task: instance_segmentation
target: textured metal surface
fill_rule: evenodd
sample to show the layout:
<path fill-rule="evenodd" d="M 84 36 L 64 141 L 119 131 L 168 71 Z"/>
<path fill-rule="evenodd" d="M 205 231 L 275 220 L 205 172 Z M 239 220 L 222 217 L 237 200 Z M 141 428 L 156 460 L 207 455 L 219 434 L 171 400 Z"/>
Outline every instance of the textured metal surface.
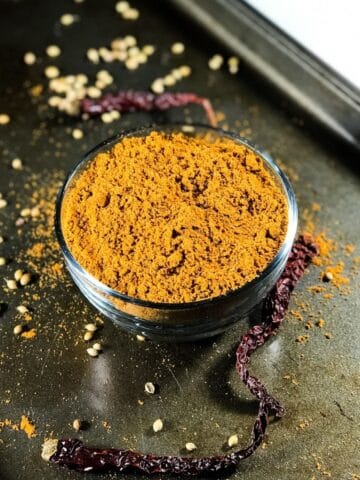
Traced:
<path fill-rule="evenodd" d="M 64 73 L 84 72 L 93 75 L 99 68 L 89 65 L 83 56 L 88 47 L 105 45 L 117 35 L 135 33 L 142 43 L 154 43 L 159 46 L 157 54 L 140 71 L 128 72 L 116 64 L 106 66 L 115 76 L 118 88 L 146 88 L 155 77 L 180 64 L 189 63 L 194 69 L 194 75 L 176 87 L 180 90 L 193 90 L 211 98 L 216 108 L 224 112 L 229 127 L 237 131 L 251 128 L 251 138 L 299 175 L 294 185 L 302 211 L 316 201 L 323 207 L 317 215 L 317 227 L 328 231 L 340 246 L 348 243 L 359 244 L 360 234 L 358 216 L 360 199 L 359 178 L 353 167 L 356 159 L 327 138 L 311 136 L 279 108 L 279 103 L 243 69 L 236 77 L 207 70 L 207 58 L 217 50 L 206 38 L 197 38 L 187 25 L 177 23 L 177 17 L 155 8 L 153 2 L 138 2 L 142 18 L 133 24 L 122 21 L 114 15 L 113 2 L 87 1 L 82 6 L 67 2 L 2 2 L 0 6 L 1 31 L 0 66 L 0 111 L 11 114 L 11 124 L 0 127 L 0 189 L 10 204 L 0 211 L 0 233 L 6 240 L 0 247 L 0 253 L 13 261 L 1 268 L 1 301 L 7 305 L 0 318 L 0 422 L 7 418 L 18 423 L 22 414 L 29 415 L 37 427 L 37 436 L 29 440 L 23 432 L 4 427 L 0 433 L 0 480 L 57 479 L 79 479 L 81 475 L 49 466 L 40 459 L 40 447 L 45 436 L 74 436 L 71 424 L 75 417 L 89 421 L 89 428 L 78 435 L 87 442 L 107 446 L 122 446 L 160 453 L 180 453 L 188 440 L 196 443 L 199 455 L 222 451 L 228 435 L 238 432 L 241 444 L 246 444 L 256 406 L 237 379 L 233 367 L 237 339 L 248 325 L 238 324 L 223 336 L 201 343 L 170 345 L 137 341 L 106 320 L 99 335 L 106 348 L 98 359 L 89 358 L 82 340 L 83 325 L 97 315 L 68 279 L 51 288 L 37 283 L 12 293 L 3 291 L 4 279 L 10 277 L 18 264 L 17 258 L 31 243 L 26 225 L 19 235 L 14 225 L 20 207 L 28 206 L 25 186 L 31 173 L 41 173 L 41 185 L 56 169 L 65 173 L 87 149 L 122 128 L 134 127 L 155 120 L 182 120 L 185 112 L 178 110 L 159 115 L 129 114 L 110 126 L 94 120 L 83 126 L 85 137 L 80 141 L 73 140 L 68 130 L 81 122 L 41 111 L 30 101 L 24 82 L 29 87 L 44 81 L 41 72 L 45 64 L 57 63 Z M 295 310 L 304 302 L 308 303 L 303 323 L 289 315 L 278 337 L 264 347 L 253 359 L 252 370 L 264 380 L 272 393 L 288 408 L 286 418 L 270 426 L 267 445 L 239 467 L 232 478 L 287 480 L 293 478 L 302 480 L 326 478 L 326 471 L 339 480 L 350 480 L 352 474 L 360 474 L 359 443 L 360 380 L 359 375 L 359 283 L 357 275 L 351 281 L 349 295 L 340 295 L 333 287 L 334 298 L 326 301 L 306 289 L 318 281 L 319 269 L 311 268 L 297 289 L 293 304 Z M 32 323 L 38 330 L 34 340 L 16 339 L 12 332 L 17 320 L 15 309 L 27 293 L 40 295 L 40 300 L 35 302 Z M 304 330 L 304 323 L 310 314 L 323 318 L 333 337 L 327 341 L 321 329 Z M 55 22 L 65 12 L 79 13 L 81 20 L 70 29 L 63 29 Z M 188 46 L 186 54 L 178 60 L 168 55 L 168 45 L 182 39 Z M 31 69 L 23 65 L 22 56 L 25 50 L 39 51 L 42 61 Z M 58 43 L 64 51 L 59 60 L 45 61 L 45 45 Z M 143 389 L 146 381 L 155 381 L 160 387 L 158 395 L 146 396 Z M 26 167 L 23 172 L 14 172 L 8 165 L 15 156 L 22 158 Z M 150 425 L 159 417 L 164 420 L 164 431 L 154 435 Z M 187 114 L 194 121 L 203 121 L 202 111 L 192 107 Z M 294 338 L 305 333 L 311 336 L 306 344 L 297 344 Z M 349 272 L 352 259 L 339 252 Z"/>

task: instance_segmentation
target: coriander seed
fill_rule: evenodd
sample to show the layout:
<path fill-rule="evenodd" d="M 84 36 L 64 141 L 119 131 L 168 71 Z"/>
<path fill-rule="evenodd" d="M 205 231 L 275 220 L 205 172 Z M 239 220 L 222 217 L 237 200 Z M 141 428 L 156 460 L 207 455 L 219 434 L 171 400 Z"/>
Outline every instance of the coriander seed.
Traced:
<path fill-rule="evenodd" d="M 22 160 L 18 158 L 16 158 L 12 160 L 11 165 L 14 170 L 22 170 L 23 168 Z"/>
<path fill-rule="evenodd" d="M 81 430 L 82 426 L 83 426 L 81 420 L 77 419 L 74 420 L 72 425 L 74 430 L 77 431 Z"/>
<path fill-rule="evenodd" d="M 26 52 L 24 55 L 23 59 L 25 64 L 27 65 L 31 65 L 35 64 L 37 59 L 36 60 L 36 55 L 32 52 Z"/>
<path fill-rule="evenodd" d="M 19 324 L 14 327 L 13 332 L 15 335 L 19 335 L 21 334 L 23 330 L 23 326 Z"/>
<path fill-rule="evenodd" d="M 46 52 L 49 57 L 54 58 L 58 57 L 61 53 L 61 52 L 60 48 L 56 45 L 50 45 L 46 48 Z"/>
<path fill-rule="evenodd" d="M 68 13 L 64 14 L 60 17 L 60 23 L 64 26 L 69 26 L 73 24 L 77 18 L 75 15 Z"/>
<path fill-rule="evenodd" d="M 29 284 L 31 281 L 32 280 L 31 275 L 30 273 L 24 273 L 21 277 L 19 282 L 21 286 L 25 286 Z"/>
<path fill-rule="evenodd" d="M 152 395 L 155 393 L 156 389 L 155 385 L 151 382 L 146 382 L 144 388 L 145 392 Z"/>
<path fill-rule="evenodd" d="M 9 123 L 11 119 L 9 118 L 11 117 L 7 114 L 3 113 L 1 114 L 0 115 L 0 125 L 5 125 Z"/>
<path fill-rule="evenodd" d="M 14 277 L 16 281 L 20 281 L 21 277 L 22 277 L 24 272 L 22 271 L 24 270 L 19 269 L 15 271 L 14 276 Z"/>
<path fill-rule="evenodd" d="M 232 435 L 228 438 L 227 443 L 229 447 L 232 447 L 238 445 L 239 441 L 238 440 L 238 435 L 234 434 L 235 435 Z"/>
<path fill-rule="evenodd" d="M 13 290 L 17 289 L 17 284 L 15 280 L 11 279 L 7 280 L 6 279 L 6 283 L 7 287 L 11 290 Z"/>
<path fill-rule="evenodd" d="M 20 305 L 16 307 L 16 309 L 19 313 L 24 314 L 28 312 L 28 308 L 27 307 L 23 305 Z"/>
<path fill-rule="evenodd" d="M 171 47 L 171 52 L 176 55 L 182 54 L 185 50 L 185 45 L 181 42 L 175 42 Z"/>
<path fill-rule="evenodd" d="M 98 328 L 96 324 L 92 323 L 87 323 L 89 324 L 86 324 L 84 328 L 86 328 L 84 329 L 90 332 L 95 332 Z"/>
<path fill-rule="evenodd" d="M 186 450 L 190 452 L 191 452 L 197 449 L 197 446 L 192 442 L 187 442 L 185 445 Z"/>
<path fill-rule="evenodd" d="M 97 350 L 91 347 L 86 350 L 89 356 L 93 357 L 97 357 L 99 353 Z"/>
<path fill-rule="evenodd" d="M 154 421 L 153 426 L 153 431 L 156 433 L 162 430 L 163 428 L 163 421 L 160 419 L 158 419 Z"/>
<path fill-rule="evenodd" d="M 93 332 L 87 331 L 84 335 L 84 341 L 88 341 L 92 340 L 93 336 L 94 336 Z"/>

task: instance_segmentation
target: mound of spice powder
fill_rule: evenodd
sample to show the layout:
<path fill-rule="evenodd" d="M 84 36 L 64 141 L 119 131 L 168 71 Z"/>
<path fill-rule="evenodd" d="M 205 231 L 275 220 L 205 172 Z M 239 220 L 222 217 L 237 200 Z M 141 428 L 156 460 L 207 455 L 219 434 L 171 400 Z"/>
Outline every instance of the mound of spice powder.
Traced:
<path fill-rule="evenodd" d="M 259 157 L 252 150 L 229 139 L 200 136 L 191 137 L 181 133 L 167 134 L 154 131 L 143 137 L 125 137 L 107 152 L 99 153 L 75 179 L 64 198 L 61 215 L 63 234 L 72 254 L 79 264 L 100 281 L 121 293 L 144 300 L 170 303 L 196 301 L 224 294 L 241 286 L 258 276 L 275 256 L 284 240 L 288 223 L 287 203 L 282 189 Z"/>

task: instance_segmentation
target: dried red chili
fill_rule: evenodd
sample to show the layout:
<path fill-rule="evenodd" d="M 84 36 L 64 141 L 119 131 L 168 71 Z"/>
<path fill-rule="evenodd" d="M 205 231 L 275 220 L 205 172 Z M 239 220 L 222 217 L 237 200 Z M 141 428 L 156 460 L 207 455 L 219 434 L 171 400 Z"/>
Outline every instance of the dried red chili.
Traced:
<path fill-rule="evenodd" d="M 195 475 L 216 473 L 236 466 L 239 462 L 253 454 L 262 442 L 269 420 L 270 415 L 280 417 L 284 415 L 284 409 L 276 399 L 269 394 L 262 382 L 255 377 L 250 375 L 247 367 L 252 353 L 263 344 L 271 336 L 276 334 L 283 320 L 288 307 L 291 293 L 313 257 L 319 253 L 315 244 L 309 238 L 301 237 L 294 244 L 284 271 L 273 289 L 269 294 L 264 302 L 262 323 L 251 328 L 246 334 L 242 336 L 236 354 L 236 369 L 241 379 L 250 391 L 259 401 L 259 410 L 252 430 L 251 441 L 247 447 L 238 451 L 224 455 L 197 458 L 170 456 L 160 456 L 119 449 L 104 449 L 84 446 L 79 439 L 64 439 L 55 441 L 54 450 L 46 457 L 49 461 L 81 472 L 100 471 L 114 471 L 118 472 L 135 471 L 146 474 L 165 473 Z"/>
<path fill-rule="evenodd" d="M 198 104 L 202 106 L 208 118 L 209 122 L 212 126 L 216 126 L 216 117 L 210 101 L 206 98 L 198 96 L 192 93 L 173 93 L 167 92 L 158 95 L 148 92 L 126 91 L 121 91 L 116 94 L 109 93 L 97 99 L 86 98 L 81 101 L 81 112 L 92 116 L 96 116 L 106 112 L 116 110 L 120 112 L 148 111 L 161 110 L 166 110 L 175 107 L 185 106 L 191 104 Z"/>

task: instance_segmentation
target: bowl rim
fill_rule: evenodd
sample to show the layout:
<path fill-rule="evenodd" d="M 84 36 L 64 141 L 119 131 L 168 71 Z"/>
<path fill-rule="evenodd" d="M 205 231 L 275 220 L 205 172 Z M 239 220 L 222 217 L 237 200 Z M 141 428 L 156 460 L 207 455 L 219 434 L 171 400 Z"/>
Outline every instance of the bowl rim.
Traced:
<path fill-rule="evenodd" d="M 178 309 L 190 309 L 195 307 L 206 306 L 232 298 L 241 292 L 246 292 L 264 280 L 283 259 L 289 255 L 296 235 L 298 224 L 298 209 L 295 194 L 291 184 L 286 175 L 267 152 L 257 147 L 247 139 L 231 131 L 226 131 L 220 128 L 200 123 L 187 124 L 182 122 L 168 122 L 164 123 L 156 123 L 124 130 L 104 140 L 86 152 L 76 164 L 69 170 L 57 195 L 54 220 L 56 236 L 65 259 L 81 276 L 85 276 L 94 287 L 105 294 L 135 305 L 161 310 Z M 98 153 L 132 135 L 141 133 L 148 134 L 152 131 L 159 131 L 169 129 L 177 130 L 181 133 L 185 133 L 190 127 L 195 130 L 200 129 L 217 133 L 223 137 L 228 138 L 249 148 L 263 160 L 280 183 L 282 187 L 287 201 L 288 213 L 288 222 L 286 236 L 277 253 L 271 261 L 258 276 L 240 287 L 218 296 L 194 301 L 173 303 L 169 302 L 156 302 L 129 296 L 111 288 L 100 281 L 81 266 L 74 257 L 67 245 L 62 231 L 61 220 L 61 211 L 63 199 L 72 180 L 79 170 Z"/>

